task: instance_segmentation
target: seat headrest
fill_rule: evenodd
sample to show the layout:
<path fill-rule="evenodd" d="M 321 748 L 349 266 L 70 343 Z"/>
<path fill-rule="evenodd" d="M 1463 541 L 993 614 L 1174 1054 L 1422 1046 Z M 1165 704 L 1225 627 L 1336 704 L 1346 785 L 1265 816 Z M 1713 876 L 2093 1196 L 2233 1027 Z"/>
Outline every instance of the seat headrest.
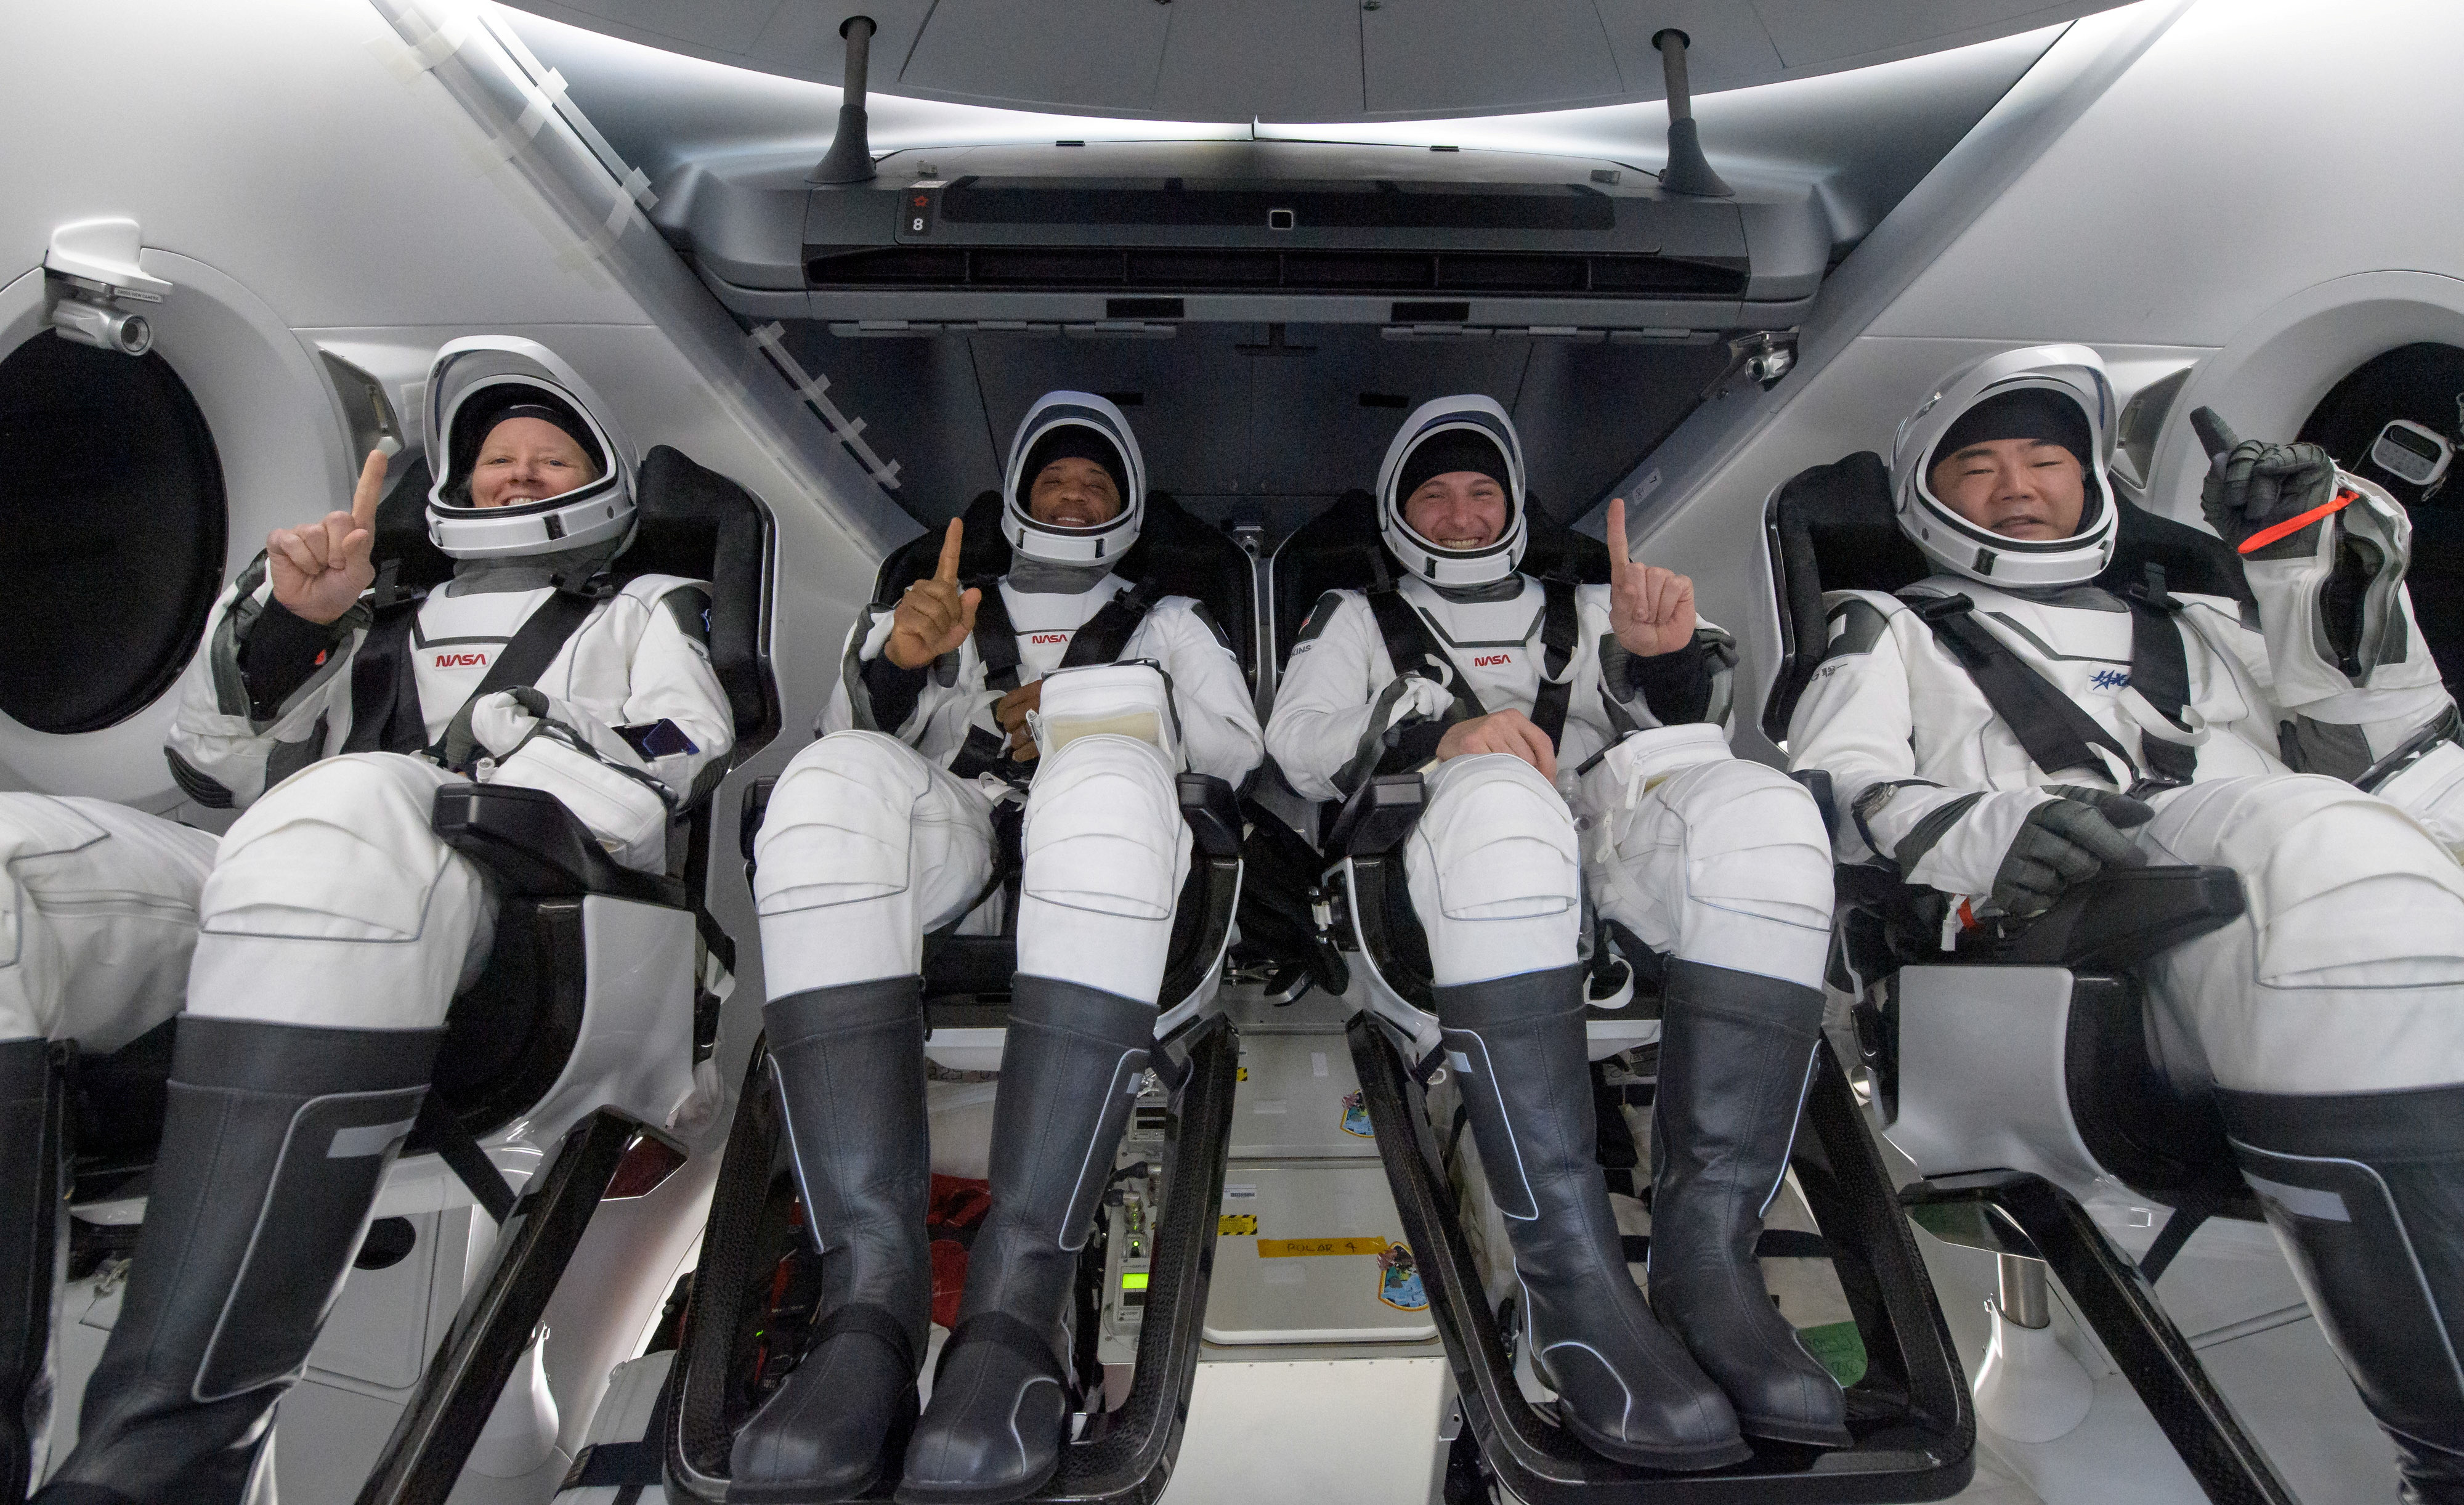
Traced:
<path fill-rule="evenodd" d="M 1887 470 L 1878 454 L 1863 452 L 1800 473 L 1775 490 L 1767 508 L 1766 524 L 1783 655 L 1764 709 L 1763 729 L 1774 741 L 1783 739 L 1797 700 L 1828 646 L 1823 593 L 1853 589 L 1894 592 L 1933 573 L 1925 557 L 1902 532 L 1894 516 Z M 2092 583 L 2117 592 L 2141 583 L 2150 563 L 2163 566 L 2171 591 L 2218 595 L 2248 603 L 2251 596 L 2236 555 L 2215 536 L 2119 500 L 2119 530 L 2113 562 Z"/>
<path fill-rule="evenodd" d="M 1381 577 L 1396 578 L 1402 567 L 1380 541 L 1375 498 L 1368 491 L 1356 488 L 1347 492 L 1290 535 L 1274 554 L 1274 610 L 1278 659 L 1287 659 L 1303 620 L 1327 590 L 1366 588 Z M 1603 585 L 1609 580 L 1609 555 L 1604 542 L 1573 531 L 1537 504 L 1527 506 L 1527 544 L 1519 568 L 1521 574 Z"/>
<path fill-rule="evenodd" d="M 765 631 L 768 563 L 772 552 L 772 522 L 766 507 L 746 489 L 665 445 L 653 447 L 642 462 L 637 481 L 637 528 L 632 543 L 613 563 L 618 581 L 646 574 L 667 574 L 710 581 L 713 668 L 728 696 L 736 723 L 738 758 L 765 743 L 779 730 L 779 695 L 769 667 Z M 451 578 L 453 562 L 428 540 L 425 508 L 430 472 L 423 455 L 399 472 L 379 506 L 373 558 L 380 568 L 391 563 L 401 587 L 433 588 Z"/>
<path fill-rule="evenodd" d="M 1227 637 L 1245 673 L 1254 680 L 1257 648 L 1249 557 L 1220 529 L 1187 512 L 1169 492 L 1149 492 L 1139 540 L 1119 561 L 1115 571 L 1128 581 L 1155 584 L 1163 593 L 1199 600 Z M 1001 531 L 1002 497 L 994 490 L 977 495 L 962 515 L 961 578 L 989 580 L 1007 574 L 1013 552 Z M 891 553 L 878 572 L 874 601 L 883 605 L 892 603 L 910 583 L 929 577 L 937 564 L 945 529 L 935 526 Z"/>

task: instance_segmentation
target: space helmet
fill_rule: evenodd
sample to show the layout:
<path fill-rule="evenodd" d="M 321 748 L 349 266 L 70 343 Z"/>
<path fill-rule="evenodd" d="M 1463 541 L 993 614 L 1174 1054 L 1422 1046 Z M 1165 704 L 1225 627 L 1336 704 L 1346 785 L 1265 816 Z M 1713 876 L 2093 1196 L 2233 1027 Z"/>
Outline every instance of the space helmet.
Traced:
<path fill-rule="evenodd" d="M 1076 565 L 1114 562 L 1137 541 L 1143 518 L 1147 483 L 1143 459 L 1128 420 L 1115 405 L 1096 393 L 1057 389 L 1039 398 L 1020 423 L 1009 453 L 1002 526 L 1003 535 L 1017 555 L 1047 564 Z M 1035 477 L 1053 460 L 1071 457 L 1091 459 L 1111 473 L 1123 503 L 1121 512 L 1108 522 L 1085 528 L 1056 527 L 1036 521 L 1028 504 Z"/>
<path fill-rule="evenodd" d="M 2084 583 L 2102 572 L 2114 554 L 2120 516 L 2110 475 L 2117 413 L 2114 390 L 2101 360 L 2093 350 L 2074 343 L 2018 348 L 1984 357 L 1947 376 L 1897 431 L 1891 465 L 1895 513 L 1902 531 L 1943 570 L 1975 581 L 2006 587 L 2055 587 Z M 1940 451 L 2008 436 L 2046 438 L 2072 449 L 2081 462 L 2085 497 L 2080 524 L 2070 538 L 2037 541 L 2008 538 L 1969 521 L 1934 494 L 1929 476 Z"/>
<path fill-rule="evenodd" d="M 567 363 L 538 342 L 512 336 L 473 336 L 451 341 L 439 350 L 429 372 L 422 416 L 426 450 L 435 476 L 427 505 L 428 536 L 442 552 L 457 560 L 509 559 L 621 543 L 634 526 L 636 461 L 631 446 L 605 419 L 605 407 Z M 558 496 L 492 509 L 471 504 L 472 470 L 486 436 L 500 420 L 517 416 L 539 417 L 571 434 L 600 468 L 597 477 Z"/>
<path fill-rule="evenodd" d="M 1413 411 L 1391 441 L 1379 469 L 1377 493 L 1381 540 L 1409 572 L 1440 587 L 1476 587 L 1505 580 L 1516 570 L 1527 543 L 1526 472 L 1518 436 L 1510 419 L 1501 405 L 1482 394 L 1464 394 L 1432 399 Z M 1507 517 L 1504 529 L 1492 543 L 1476 550 L 1449 550 L 1415 532 L 1404 520 L 1404 505 L 1415 489 L 1431 476 L 1461 470 L 1478 470 L 1498 478 L 1507 498 Z"/>

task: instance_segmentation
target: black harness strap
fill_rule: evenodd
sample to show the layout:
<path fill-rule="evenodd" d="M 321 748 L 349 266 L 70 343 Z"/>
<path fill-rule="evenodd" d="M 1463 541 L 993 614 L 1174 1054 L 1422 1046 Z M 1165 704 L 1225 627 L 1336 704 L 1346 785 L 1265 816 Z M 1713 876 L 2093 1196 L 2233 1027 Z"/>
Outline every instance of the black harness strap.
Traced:
<path fill-rule="evenodd" d="M 1160 589 L 1151 582 L 1139 582 L 1120 591 L 1077 630 L 1058 667 L 1073 669 L 1116 661 L 1140 625 L 1162 596 Z M 1001 596 L 998 580 L 969 583 L 980 591 L 974 638 L 988 688 L 1005 693 L 1018 687 L 1021 662 L 1016 631 Z M 1006 758 L 1007 739 L 997 732 L 975 724 L 948 767 L 954 776 L 968 782 L 987 771 L 1023 786 L 1032 771 Z"/>
<path fill-rule="evenodd" d="M 428 749 L 444 767 L 465 770 L 478 749 L 470 728 L 475 703 L 490 695 L 513 688 L 532 686 L 547 672 L 563 647 L 600 603 L 599 595 L 559 589 L 528 615 L 494 659 L 484 676 L 454 714 L 441 738 Z"/>
<path fill-rule="evenodd" d="M 1575 585 L 1561 579 L 1544 578 L 1544 612 L 1541 630 L 1542 675 L 1531 715 L 1532 721 L 1548 738 L 1553 749 L 1560 745 L 1571 697 L 1573 675 L 1568 671 L 1579 636 Z"/>
<path fill-rule="evenodd" d="M 1447 672 L 1455 701 L 1445 719 L 1459 720 L 1488 714 L 1459 666 L 1439 649 L 1420 612 L 1403 598 L 1396 582 L 1382 577 L 1365 593 L 1397 673 L 1410 675 L 1424 666 L 1441 666 Z M 1579 642 L 1576 585 L 1560 579 L 1543 578 L 1544 606 L 1540 631 L 1541 676 L 1530 718 L 1554 747 L 1560 743 L 1570 705 L 1573 676 L 1567 672 Z"/>
<path fill-rule="evenodd" d="M 2092 749 L 2100 746 L 2114 754 L 2123 767 L 2145 771 L 2137 785 L 2174 786 L 2190 782 L 2195 763 L 2195 749 L 2143 733 L 2141 756 L 2134 758 L 2107 730 L 1973 618 L 1974 602 L 1963 593 L 1946 597 L 1907 593 L 1901 596 L 1971 678 L 1996 716 L 2008 725 L 2035 764 L 2050 775 L 2074 768 L 2107 777 L 2111 769 Z M 2132 612 L 2133 637 L 2132 685 L 2174 725 L 2188 732 L 2182 719 L 2189 699 L 2187 652 L 2171 615 L 2180 608 L 2164 590 L 2161 572 L 2151 570 L 2150 594 L 2124 597 Z"/>
<path fill-rule="evenodd" d="M 2123 595 L 2133 614 L 2133 657 L 2130 685 L 2175 729 L 2189 735 L 2185 715 L 2189 699 L 2188 654 L 2177 617 L 2182 605 L 2167 592 L 2162 565 L 2148 564 L 2145 585 Z M 2195 746 L 2165 740 L 2142 729 L 2142 763 L 2150 780 L 2172 786 L 2186 785 L 2193 781 L 2197 755 Z"/>
<path fill-rule="evenodd" d="M 1429 667 L 1442 670 L 1455 699 L 1446 716 L 1447 720 L 1462 720 L 1488 714 L 1460 669 L 1438 647 L 1419 612 L 1402 598 L 1394 581 L 1382 578 L 1365 593 L 1391 660 L 1398 675 L 1411 675 Z"/>
<path fill-rule="evenodd" d="M 423 593 L 384 599 L 352 664 L 352 724 L 341 750 L 344 753 L 382 751 L 415 754 L 426 745 L 425 725 L 418 700 L 409 645 Z"/>

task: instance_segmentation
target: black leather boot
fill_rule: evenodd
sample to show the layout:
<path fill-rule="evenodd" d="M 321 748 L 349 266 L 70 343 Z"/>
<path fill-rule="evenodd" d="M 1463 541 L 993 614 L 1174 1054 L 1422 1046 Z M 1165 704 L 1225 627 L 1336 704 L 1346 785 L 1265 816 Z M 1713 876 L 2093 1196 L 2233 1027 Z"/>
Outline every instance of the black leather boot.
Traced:
<path fill-rule="evenodd" d="M 1848 1447 L 1844 1395 L 1833 1376 L 1807 1351 L 1770 1298 L 1755 1252 L 1764 1212 L 1784 1174 L 1817 1044 L 1823 1002 L 1820 990 L 1745 972 L 1679 959 L 1668 964 L 1653 1135 L 1654 1186 L 1648 1281 L 1651 1306 L 1733 1402 L 1741 1429 L 1749 1435 L 1815 1446 Z"/>
<path fill-rule="evenodd" d="M 910 976 L 803 991 L 768 1002 L 764 1008 L 771 1065 L 811 1232 L 822 1255 L 821 1317 L 798 1366 L 739 1431 L 732 1447 L 730 1500 L 835 1500 L 868 1494 L 896 1474 L 917 1414 L 916 1379 L 929 1336 L 932 1284 L 926 1220 L 930 1185 L 920 979 Z"/>
<path fill-rule="evenodd" d="M 375 1197 L 425 1097 L 443 1030 L 374 1030 L 291 1026 L 186 1015 L 181 1018 L 153 1189 L 117 1323 L 86 1389 L 78 1444 L 36 1499 L 51 1505 L 114 1505 L 176 1500 L 207 1505 L 236 1503 L 279 1396 L 297 1379 L 361 1244 Z"/>
<path fill-rule="evenodd" d="M 51 1404 L 47 1358 L 56 1283 L 61 1273 L 60 1208 L 63 1193 L 65 1145 L 63 1103 L 55 1059 L 64 1049 L 40 1038 L 0 1042 L 0 1499 L 22 1500 L 30 1487 L 36 1442 L 49 1423 Z"/>
<path fill-rule="evenodd" d="M 2301 1096 L 2216 1092 L 2233 1147 L 2329 1342 L 2370 1410 L 2396 1446 L 2404 1500 L 2420 1505 L 2464 1505 L 2464 1085 L 2383 1093 Z"/>
<path fill-rule="evenodd" d="M 1558 1395 L 1560 1417 L 1589 1447 L 1614 1459 L 1658 1469 L 1695 1470 L 1726 1466 L 1749 1456 L 1729 1403 L 1655 1317 L 1630 1275 L 1596 1157 L 1596 1123 L 1585 1046 L 1583 967 L 1576 965 L 1434 989 L 1447 1057 L 1463 1096 L 1490 1191 L 1506 1220 L 1524 1294 L 1534 1369 Z"/>
<path fill-rule="evenodd" d="M 929 1404 L 908 1450 L 899 1500 L 916 1505 L 961 1501 L 976 1505 L 1018 1499 L 1041 1488 L 1058 1466 L 1070 1412 L 1068 1312 L 1072 1279 L 1152 1048 L 1155 1006 L 1081 985 L 1022 975 L 1016 979 L 995 1112 L 989 1172 L 992 1206 L 972 1248 L 959 1319 L 945 1348 Z"/>

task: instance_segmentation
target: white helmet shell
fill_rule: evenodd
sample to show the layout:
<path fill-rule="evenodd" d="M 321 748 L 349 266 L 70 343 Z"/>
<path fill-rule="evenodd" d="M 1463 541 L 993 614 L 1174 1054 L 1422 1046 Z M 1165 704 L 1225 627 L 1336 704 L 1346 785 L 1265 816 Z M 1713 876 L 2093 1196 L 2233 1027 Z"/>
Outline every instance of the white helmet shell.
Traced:
<path fill-rule="evenodd" d="M 1895 513 L 1901 529 L 1938 567 L 1964 578 L 2004 587 L 2055 587 L 2086 583 L 2106 568 L 2114 553 L 2119 519 L 2110 471 L 2117 417 L 2114 390 L 2101 357 L 2085 345 L 2057 344 L 2019 348 L 1987 356 L 1951 373 L 1898 429 L 1891 462 Z M 2086 496 L 2081 523 L 2070 538 L 2029 542 L 1997 534 L 1967 520 L 1935 495 L 1930 485 L 1933 453 L 1954 423 L 1987 399 L 2022 389 L 2042 389 L 2073 402 L 2083 414 L 2089 441 L 2084 476 Z"/>
<path fill-rule="evenodd" d="M 1381 540 L 1409 572 L 1441 587 L 1475 587 L 1503 581 L 1514 573 L 1524 553 L 1528 536 L 1526 510 L 1526 469 L 1518 436 L 1509 416 L 1498 403 L 1483 394 L 1463 394 L 1434 399 L 1420 406 L 1406 420 L 1389 445 L 1379 470 L 1377 492 Z M 1401 476 L 1413 453 L 1422 444 L 1444 432 L 1468 430 L 1492 440 L 1503 454 L 1507 471 L 1507 520 L 1498 539 L 1484 548 L 1459 551 L 1444 548 L 1413 530 L 1403 519 L 1406 497 L 1398 494 Z"/>
<path fill-rule="evenodd" d="M 1044 395 L 1031 407 L 1016 432 L 1006 468 L 1002 533 L 1016 554 L 1047 564 L 1076 565 L 1114 563 L 1135 543 L 1142 523 L 1147 483 L 1141 453 L 1127 418 L 1115 405 L 1096 393 L 1058 389 Z M 1056 430 L 1073 426 L 1089 429 L 1111 444 L 1122 459 L 1126 483 L 1122 511 L 1109 522 L 1084 528 L 1055 527 L 1034 520 L 1027 499 L 1034 477 L 1024 473 L 1028 460 L 1040 442 Z"/>
<path fill-rule="evenodd" d="M 475 336 L 453 340 L 440 348 L 429 371 L 422 415 L 424 443 L 435 476 L 427 506 L 429 538 L 442 552 L 457 560 L 501 559 L 558 553 L 621 540 L 634 525 L 636 457 L 626 438 L 606 422 L 605 407 L 592 389 L 562 359 L 538 342 L 512 336 Z M 469 479 L 479 447 L 498 411 L 526 403 L 568 410 L 592 439 L 603 472 L 593 480 L 552 498 L 495 508 L 473 507 L 469 501 Z"/>

